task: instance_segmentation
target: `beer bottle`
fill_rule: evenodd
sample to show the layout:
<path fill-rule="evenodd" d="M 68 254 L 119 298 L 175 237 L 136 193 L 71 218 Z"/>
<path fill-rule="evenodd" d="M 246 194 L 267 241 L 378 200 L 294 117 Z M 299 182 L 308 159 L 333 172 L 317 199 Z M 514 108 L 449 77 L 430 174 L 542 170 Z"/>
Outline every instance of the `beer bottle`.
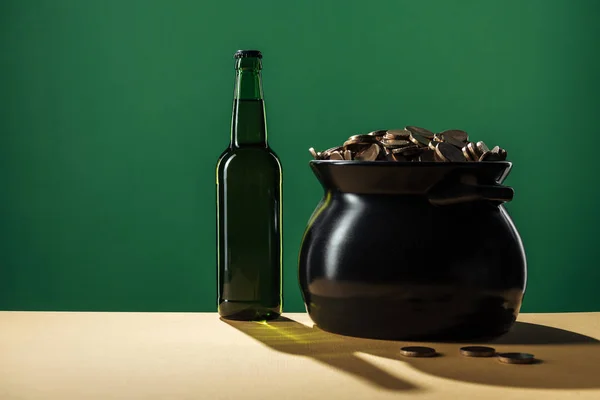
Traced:
<path fill-rule="evenodd" d="M 261 72 L 262 66 L 262 54 L 256 50 L 240 50 L 235 53 L 235 82 L 230 145 L 220 156 L 216 169 L 217 203 L 217 217 L 218 311 L 222 318 L 242 320 L 267 320 L 277 318 L 282 312 L 282 169 L 280 161 L 268 144 Z"/>

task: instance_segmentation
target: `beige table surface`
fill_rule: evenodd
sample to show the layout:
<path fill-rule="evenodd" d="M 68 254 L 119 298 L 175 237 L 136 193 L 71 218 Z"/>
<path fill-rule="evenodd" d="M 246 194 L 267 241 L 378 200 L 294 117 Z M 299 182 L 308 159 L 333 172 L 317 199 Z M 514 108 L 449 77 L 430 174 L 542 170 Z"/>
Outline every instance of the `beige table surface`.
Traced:
<path fill-rule="evenodd" d="M 243 399 L 504 399 L 600 399 L 600 313 L 540 314 L 522 314 L 511 332 L 492 343 L 496 350 L 530 352 L 543 361 L 534 365 L 504 365 L 493 359 L 464 358 L 458 354 L 459 344 L 432 344 L 443 355 L 429 359 L 406 358 L 398 354 L 399 348 L 409 342 L 399 342 L 358 339 L 329 334 L 314 327 L 306 314 L 286 314 L 283 320 L 269 323 L 221 321 L 214 313 L 83 313 L 51 312 L 0 312 L 0 400 L 49 399 L 53 400 L 114 399 L 192 399 L 196 400 Z"/>

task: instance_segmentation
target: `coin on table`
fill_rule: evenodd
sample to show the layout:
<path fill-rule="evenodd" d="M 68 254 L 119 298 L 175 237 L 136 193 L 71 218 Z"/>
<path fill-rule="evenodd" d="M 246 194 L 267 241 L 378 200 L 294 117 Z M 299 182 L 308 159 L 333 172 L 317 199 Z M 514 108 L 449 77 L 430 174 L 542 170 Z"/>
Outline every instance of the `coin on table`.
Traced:
<path fill-rule="evenodd" d="M 491 357 L 497 354 L 494 348 L 483 346 L 466 346 L 459 349 L 461 355 L 469 357 Z"/>
<path fill-rule="evenodd" d="M 480 154 L 482 154 L 490 150 L 486 144 L 482 141 L 480 141 L 476 143 L 477 148 Z"/>
<path fill-rule="evenodd" d="M 352 160 L 352 152 L 349 150 L 345 150 L 343 154 L 344 158 L 344 160 Z"/>
<path fill-rule="evenodd" d="M 426 137 L 414 132 L 411 132 L 410 139 L 411 142 L 420 146 L 426 147 L 430 144 L 430 139 L 426 138 Z"/>
<path fill-rule="evenodd" d="M 318 154 L 315 150 L 315 149 L 311 147 L 310 149 L 309 147 L 309 151 L 311 155 L 312 155 L 314 159 L 319 159 L 319 155 Z"/>
<path fill-rule="evenodd" d="M 343 160 L 344 158 L 340 152 L 336 151 L 335 151 L 331 153 L 329 157 L 330 160 Z"/>
<path fill-rule="evenodd" d="M 452 129 L 450 130 L 446 130 L 439 133 L 441 134 L 446 138 L 447 138 L 451 137 L 453 139 L 464 143 L 468 141 L 469 139 L 467 132 L 460 130 Z"/>
<path fill-rule="evenodd" d="M 535 362 L 535 358 L 533 354 L 525 353 L 520 353 L 516 352 L 514 353 L 498 353 L 497 357 L 500 362 L 510 364 L 530 364 Z"/>
<path fill-rule="evenodd" d="M 437 143 L 435 151 L 439 158 L 445 161 L 458 162 L 465 161 L 465 158 L 461 150 L 449 144 L 445 143 Z"/>
<path fill-rule="evenodd" d="M 377 144 L 373 144 L 358 154 L 355 158 L 356 160 L 365 161 L 375 161 L 377 158 L 379 154 L 380 150 L 379 146 Z"/>
<path fill-rule="evenodd" d="M 409 140 L 410 135 L 410 131 L 409 131 L 405 129 L 394 129 L 390 130 L 387 130 L 386 135 L 387 138 L 389 134 L 389 138 L 398 139 Z"/>
<path fill-rule="evenodd" d="M 431 357 L 437 355 L 437 353 L 435 349 L 429 347 L 415 346 L 410 346 L 406 347 L 402 347 L 400 350 L 400 353 L 405 356 L 410 357 Z"/>
<path fill-rule="evenodd" d="M 412 133 L 415 133 L 426 138 L 432 141 L 434 137 L 434 133 L 424 128 L 413 126 L 407 126 L 404 128 Z"/>

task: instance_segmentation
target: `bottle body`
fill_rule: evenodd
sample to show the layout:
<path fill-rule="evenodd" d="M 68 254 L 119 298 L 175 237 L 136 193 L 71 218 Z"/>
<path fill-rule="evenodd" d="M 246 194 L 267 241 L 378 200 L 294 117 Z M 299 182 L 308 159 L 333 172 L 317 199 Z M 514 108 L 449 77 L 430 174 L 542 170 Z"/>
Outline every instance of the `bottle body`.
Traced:
<path fill-rule="evenodd" d="M 249 71 L 236 70 L 236 97 L 234 101 L 232 124 L 232 139 L 229 147 L 223 152 L 217 164 L 217 212 L 218 311 L 222 318 L 245 320 L 263 320 L 276 318 L 281 314 L 282 302 L 282 231 L 281 226 L 282 204 L 282 168 L 278 157 L 266 142 L 266 127 L 262 90 L 251 90 L 246 87 L 260 84 L 260 73 L 250 67 Z"/>

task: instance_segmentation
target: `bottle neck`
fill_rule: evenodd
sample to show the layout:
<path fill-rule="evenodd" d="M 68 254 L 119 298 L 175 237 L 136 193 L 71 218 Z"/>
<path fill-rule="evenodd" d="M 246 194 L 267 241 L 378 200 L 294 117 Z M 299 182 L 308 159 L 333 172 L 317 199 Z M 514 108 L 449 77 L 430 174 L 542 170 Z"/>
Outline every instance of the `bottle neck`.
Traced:
<path fill-rule="evenodd" d="M 232 117 L 232 128 L 231 143 L 232 147 L 253 146 L 267 147 L 267 142 L 266 121 L 262 87 L 261 68 L 261 59 L 252 57 L 241 58 L 236 60 L 236 76 Z"/>

